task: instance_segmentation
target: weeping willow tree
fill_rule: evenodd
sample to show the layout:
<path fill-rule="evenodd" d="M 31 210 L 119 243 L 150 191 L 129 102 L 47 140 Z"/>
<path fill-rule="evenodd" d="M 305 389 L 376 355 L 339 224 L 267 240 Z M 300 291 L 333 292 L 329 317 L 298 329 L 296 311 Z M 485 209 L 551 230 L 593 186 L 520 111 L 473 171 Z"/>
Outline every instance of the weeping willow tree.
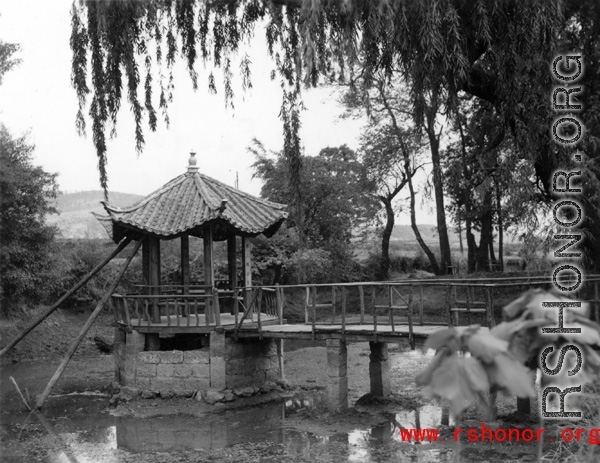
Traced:
<path fill-rule="evenodd" d="M 168 107 L 173 97 L 173 67 L 176 61 L 185 61 L 194 88 L 200 86 L 195 68 L 198 60 L 212 70 L 205 85 L 212 93 L 222 86 L 225 104 L 231 104 L 234 92 L 232 81 L 234 71 L 239 70 L 243 87 L 251 87 L 251 62 L 242 50 L 256 32 L 265 34 L 268 53 L 274 64 L 273 78 L 280 79 L 282 86 L 281 118 L 284 136 L 284 154 L 299 201 L 300 142 L 299 135 L 302 88 L 326 82 L 352 82 L 359 68 L 363 85 L 371 85 L 374 74 L 382 72 L 389 77 L 399 75 L 408 82 L 416 125 L 421 126 L 431 97 L 438 99 L 445 112 L 451 114 L 456 110 L 461 91 L 493 104 L 505 121 L 505 128 L 521 141 L 521 151 L 535 166 L 542 194 L 550 198 L 550 173 L 569 157 L 552 147 L 548 134 L 550 111 L 548 100 L 552 85 L 549 64 L 565 39 L 565 31 L 575 21 L 588 21 L 577 1 L 517 0 L 320 0 L 223 1 L 179 0 L 80 0 L 73 3 L 71 46 L 73 52 L 72 81 L 80 101 L 75 125 L 83 134 L 89 120 L 97 154 L 101 186 L 106 190 L 108 184 L 106 136 L 115 126 L 122 100 L 126 97 L 135 121 L 136 149 L 143 150 L 145 129 L 155 130 L 161 116 L 168 126 Z M 504 130 L 498 130 L 499 136 L 490 143 L 489 150 L 501 143 Z"/>

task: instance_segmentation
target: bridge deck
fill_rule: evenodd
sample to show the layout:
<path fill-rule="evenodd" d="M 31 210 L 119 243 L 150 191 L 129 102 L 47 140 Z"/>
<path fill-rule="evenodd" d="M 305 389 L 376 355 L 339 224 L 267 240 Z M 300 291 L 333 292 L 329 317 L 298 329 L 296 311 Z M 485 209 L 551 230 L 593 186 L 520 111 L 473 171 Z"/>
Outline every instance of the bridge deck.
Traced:
<path fill-rule="evenodd" d="M 259 334 L 257 327 L 241 327 L 238 332 L 238 337 L 255 337 L 287 339 L 344 339 L 351 342 L 363 341 L 388 342 L 396 342 L 409 341 L 409 325 L 395 325 L 377 324 L 376 329 L 374 324 L 358 324 L 346 325 L 342 331 L 342 324 L 317 324 L 313 335 L 312 325 L 300 324 L 284 324 L 278 325 L 263 326 Z M 422 344 L 431 333 L 447 327 L 446 325 L 413 325 L 413 336 L 416 343 Z"/>

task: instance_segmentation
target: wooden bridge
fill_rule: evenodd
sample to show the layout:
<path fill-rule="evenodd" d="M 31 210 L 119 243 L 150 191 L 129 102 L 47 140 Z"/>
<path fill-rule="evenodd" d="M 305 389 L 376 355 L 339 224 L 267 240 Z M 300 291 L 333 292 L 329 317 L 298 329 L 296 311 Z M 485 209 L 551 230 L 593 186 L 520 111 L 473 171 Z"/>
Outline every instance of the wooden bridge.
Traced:
<path fill-rule="evenodd" d="M 213 330 L 224 331 L 236 337 L 257 337 L 315 339 L 338 338 L 351 341 L 363 341 L 393 338 L 396 343 L 404 338 L 413 346 L 425 338 L 437 327 L 472 323 L 476 316 L 479 323 L 492 328 L 496 323 L 495 312 L 500 310 L 496 302 L 499 289 L 512 287 L 523 290 L 533 287 L 553 285 L 550 277 L 515 277 L 487 279 L 409 279 L 401 281 L 246 287 L 223 290 L 209 286 L 160 286 L 160 292 L 143 287 L 135 294 L 113 294 L 111 300 L 116 323 L 126 329 L 147 333 L 208 333 Z M 600 314 L 598 309 L 600 276 L 589 276 L 584 284 L 593 285 L 594 298 L 587 298 L 595 305 L 594 318 L 600 321 Z M 425 314 L 425 298 L 434 294 L 439 301 L 433 314 Z"/>
<path fill-rule="evenodd" d="M 494 304 L 500 288 L 525 289 L 542 286 L 550 287 L 553 283 L 549 277 L 523 277 L 518 278 L 474 279 L 448 279 L 406 280 L 391 282 L 379 282 L 247 287 L 222 290 L 200 286 L 180 287 L 163 287 L 160 295 L 153 294 L 112 295 L 113 308 L 117 324 L 128 331 L 134 330 L 143 333 L 210 333 L 214 331 L 234 340 L 251 338 L 276 340 L 280 367 L 283 376 L 283 344 L 285 339 L 326 340 L 329 378 L 328 394 L 330 409 L 343 409 L 347 407 L 347 342 L 370 342 L 370 364 L 369 368 L 371 392 L 378 395 L 389 394 L 389 370 L 387 343 L 405 344 L 413 349 L 418 345 L 423 345 L 430 334 L 441 328 L 462 323 L 470 324 L 478 317 L 477 322 L 490 328 L 496 324 L 495 314 L 501 308 Z M 593 286 L 595 308 L 594 317 L 599 320 L 599 278 L 594 276 L 585 281 Z M 433 316 L 425 313 L 425 300 L 434 294 L 440 303 Z"/>

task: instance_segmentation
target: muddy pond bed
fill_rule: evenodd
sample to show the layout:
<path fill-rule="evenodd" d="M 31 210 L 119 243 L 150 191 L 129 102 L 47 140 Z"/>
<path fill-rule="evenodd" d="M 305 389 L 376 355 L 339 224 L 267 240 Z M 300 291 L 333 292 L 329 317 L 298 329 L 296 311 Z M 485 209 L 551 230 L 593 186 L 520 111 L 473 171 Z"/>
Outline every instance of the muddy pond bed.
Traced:
<path fill-rule="evenodd" d="M 369 348 L 365 342 L 348 345 L 349 409 L 342 413 L 330 413 L 325 410 L 326 350 L 321 346 L 294 346 L 286 353 L 285 374 L 292 387 L 248 398 L 239 398 L 232 402 L 209 405 L 194 398 L 138 399 L 114 405 L 109 403 L 112 392 L 113 363 L 110 355 L 81 355 L 73 360 L 40 413 L 29 413 L 22 404 L 10 381 L 11 376 L 32 396 L 41 392 L 59 363 L 59 358 L 2 363 L 0 405 L 1 461 L 12 462 L 224 462 L 382 462 L 528 461 L 552 461 L 556 446 L 548 441 L 540 443 L 484 443 L 454 442 L 452 435 L 456 424 L 441 403 L 423 397 L 414 382 L 414 377 L 430 360 L 432 354 L 392 348 L 390 352 L 393 397 L 387 401 L 361 399 L 369 390 L 368 359 Z M 400 428 L 439 428 L 439 439 L 435 442 L 408 443 L 402 441 Z M 498 404 L 501 421 L 517 408 L 515 398 L 500 398 Z M 518 417 L 509 425 L 535 427 L 537 417 Z M 478 427 L 477 416 L 471 416 L 464 421 Z"/>

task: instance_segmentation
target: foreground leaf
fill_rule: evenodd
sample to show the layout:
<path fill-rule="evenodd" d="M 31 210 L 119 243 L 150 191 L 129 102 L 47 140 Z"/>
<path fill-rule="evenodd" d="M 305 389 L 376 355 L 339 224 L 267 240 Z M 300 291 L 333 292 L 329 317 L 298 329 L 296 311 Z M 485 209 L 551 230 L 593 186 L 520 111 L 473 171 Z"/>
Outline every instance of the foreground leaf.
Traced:
<path fill-rule="evenodd" d="M 495 357 L 495 362 L 485 366 L 491 385 L 518 397 L 535 397 L 535 392 L 533 386 L 533 382 L 530 370 L 517 360 L 504 354 L 501 354 Z"/>

